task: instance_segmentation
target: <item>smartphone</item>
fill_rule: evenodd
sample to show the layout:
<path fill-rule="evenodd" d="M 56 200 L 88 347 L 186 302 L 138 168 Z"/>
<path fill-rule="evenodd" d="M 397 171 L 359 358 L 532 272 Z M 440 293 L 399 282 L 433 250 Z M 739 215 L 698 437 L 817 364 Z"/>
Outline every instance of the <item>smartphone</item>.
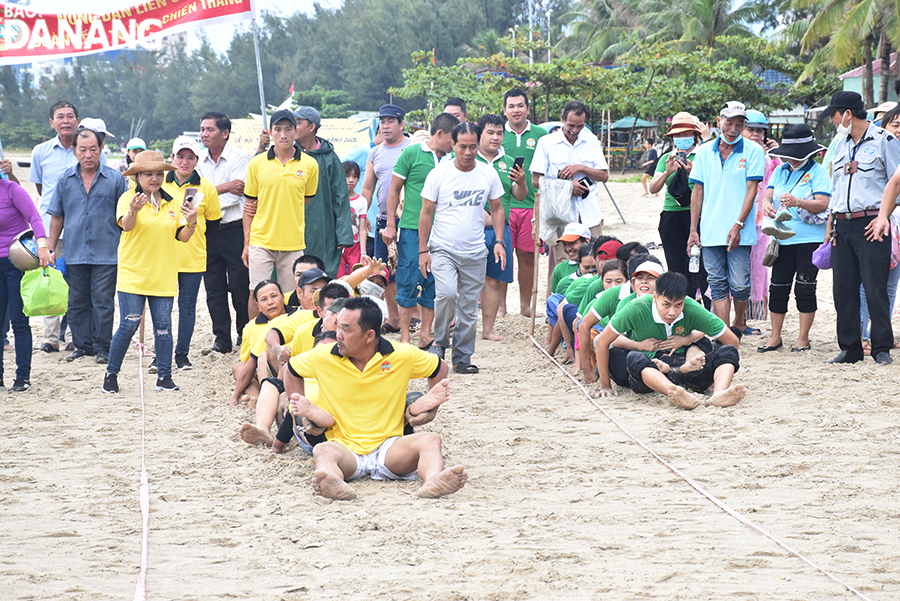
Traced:
<path fill-rule="evenodd" d="M 581 196 L 582 199 L 586 198 L 590 192 L 590 187 L 595 183 L 588 177 L 584 176 L 577 181 L 587 188 L 588 188 Z"/>
<path fill-rule="evenodd" d="M 688 160 L 686 151 L 678 151 L 676 155 L 677 160 L 684 164 L 686 164 Z"/>
<path fill-rule="evenodd" d="M 524 169 L 524 157 L 516 157 L 514 160 L 514 167 L 521 169 Z"/>
<path fill-rule="evenodd" d="M 198 192 L 198 188 L 193 187 L 189 187 L 185 189 L 184 202 L 186 204 L 191 204 L 192 208 L 194 205 L 194 200 Z"/>

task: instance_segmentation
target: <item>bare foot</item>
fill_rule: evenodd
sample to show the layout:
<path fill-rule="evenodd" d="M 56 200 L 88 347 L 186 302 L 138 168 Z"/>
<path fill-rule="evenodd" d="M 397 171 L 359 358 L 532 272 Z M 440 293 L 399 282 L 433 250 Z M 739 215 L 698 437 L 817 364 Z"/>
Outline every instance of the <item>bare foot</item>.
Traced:
<path fill-rule="evenodd" d="M 314 472 L 311 482 L 316 494 L 328 498 L 336 500 L 353 500 L 357 496 L 355 490 L 349 485 L 341 479 L 323 470 L 319 470 Z"/>
<path fill-rule="evenodd" d="M 680 368 L 681 373 L 684 374 L 699 371 L 705 366 L 706 356 L 705 354 L 698 354 L 686 361 Z"/>
<path fill-rule="evenodd" d="M 418 496 L 428 498 L 435 498 L 454 493 L 464 486 L 468 477 L 467 473 L 462 465 L 458 465 L 451 468 L 447 468 L 430 478 L 423 485 L 418 491 Z"/>
<path fill-rule="evenodd" d="M 496 319 L 501 319 L 505 317 L 507 313 L 507 311 L 505 307 L 499 307 Z"/>
<path fill-rule="evenodd" d="M 240 437 L 247 443 L 252 445 L 262 443 L 268 445 L 272 445 L 272 439 L 269 432 L 253 424 L 245 422 L 239 430 Z"/>
<path fill-rule="evenodd" d="M 531 311 L 530 307 L 524 307 L 526 308 L 521 308 L 520 313 L 523 316 L 527 317 L 531 317 Z M 544 317 L 544 313 L 537 312 L 536 314 L 536 318 Z"/>
<path fill-rule="evenodd" d="M 716 393 L 711 396 L 708 403 L 721 407 L 727 407 L 735 405 L 743 399 L 747 392 L 746 386 L 742 384 L 738 384 L 727 389 Z"/>
<path fill-rule="evenodd" d="M 564 365 L 568 365 L 573 363 L 575 358 L 573 351 L 567 349 L 564 357 L 560 364 Z"/>
<path fill-rule="evenodd" d="M 682 387 L 671 385 L 665 395 L 677 406 L 684 409 L 691 410 L 697 407 L 701 402 L 692 394 L 688 392 Z"/>
<path fill-rule="evenodd" d="M 430 390 L 416 401 L 417 408 L 422 408 L 426 411 L 430 411 L 438 407 L 450 398 L 450 385 L 449 380 L 445 378 L 438 383 Z"/>
<path fill-rule="evenodd" d="M 652 360 L 661 373 L 668 374 L 671 370 L 671 366 L 660 360 L 654 358 Z"/>
<path fill-rule="evenodd" d="M 487 332 L 482 334 L 482 339 L 494 341 L 505 341 L 504 337 L 500 336 L 493 332 Z"/>

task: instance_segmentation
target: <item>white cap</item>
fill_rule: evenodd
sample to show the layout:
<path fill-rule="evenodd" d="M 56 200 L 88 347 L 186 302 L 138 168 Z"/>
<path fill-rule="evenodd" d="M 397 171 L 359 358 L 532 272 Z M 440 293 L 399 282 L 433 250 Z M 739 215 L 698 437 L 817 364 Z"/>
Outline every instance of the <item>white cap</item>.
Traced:
<path fill-rule="evenodd" d="M 127 150 L 139 149 L 146 150 L 147 147 L 144 141 L 141 138 L 135 137 L 129 140 L 126 146 Z"/>
<path fill-rule="evenodd" d="M 747 115 L 746 108 L 743 103 L 735 101 L 730 101 L 725 103 L 720 112 L 720 116 L 726 119 L 737 117 L 742 117 L 746 119 Z"/>
<path fill-rule="evenodd" d="M 112 133 L 107 130 L 105 123 L 102 119 L 96 118 L 83 118 L 79 125 L 79 129 L 87 129 L 110 136 L 115 137 Z"/>
<path fill-rule="evenodd" d="M 591 239 L 591 233 L 589 228 L 580 223 L 573 222 L 566 225 L 563 234 L 559 237 L 558 242 L 572 242 L 580 238 L 584 238 Z"/>
<path fill-rule="evenodd" d="M 172 153 L 174 156 L 182 149 L 189 149 L 199 158 L 201 151 L 201 145 L 196 139 L 186 136 L 180 136 L 174 139 Z"/>

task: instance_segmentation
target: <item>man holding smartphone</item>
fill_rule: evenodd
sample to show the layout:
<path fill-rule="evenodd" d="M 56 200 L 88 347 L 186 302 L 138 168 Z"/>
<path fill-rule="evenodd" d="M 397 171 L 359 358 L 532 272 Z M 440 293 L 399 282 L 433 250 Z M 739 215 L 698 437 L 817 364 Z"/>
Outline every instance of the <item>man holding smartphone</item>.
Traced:
<path fill-rule="evenodd" d="M 598 138 L 584 127 L 590 111 L 581 101 L 569 101 L 561 113 L 562 128 L 538 141 L 531 167 L 533 187 L 537 188 L 541 176 L 556 179 L 573 180 L 573 201 L 578 208 L 581 224 L 587 226 L 595 239 L 602 234 L 603 215 L 599 200 L 598 184 L 608 181 L 608 165 Z M 553 246 L 548 267 L 551 274 L 557 261 L 566 257 L 562 244 L 554 240 L 545 240 Z"/>

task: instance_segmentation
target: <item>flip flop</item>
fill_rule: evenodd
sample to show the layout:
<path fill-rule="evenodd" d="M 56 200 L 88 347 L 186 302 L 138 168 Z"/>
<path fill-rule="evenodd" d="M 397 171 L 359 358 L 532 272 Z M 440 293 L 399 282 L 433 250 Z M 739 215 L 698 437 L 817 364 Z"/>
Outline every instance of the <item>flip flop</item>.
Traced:
<path fill-rule="evenodd" d="M 409 329 L 410 333 L 413 333 L 418 332 L 421 326 L 421 320 L 413 317 L 411 320 Z"/>
<path fill-rule="evenodd" d="M 762 330 L 748 326 L 742 330 L 742 334 L 745 335 L 757 335 L 761 334 L 761 331 Z"/>
<path fill-rule="evenodd" d="M 777 350 L 783 347 L 783 342 L 779 341 L 777 345 L 772 346 L 766 345 L 762 345 L 757 348 L 758 353 L 764 353 Z"/>
<path fill-rule="evenodd" d="M 398 333 L 400 332 L 399 328 L 395 328 L 386 322 L 382 327 L 382 333 L 385 334 L 389 334 Z"/>
<path fill-rule="evenodd" d="M 433 338 L 427 345 L 417 347 L 421 350 L 427 352 L 431 349 L 434 344 L 435 340 Z"/>
<path fill-rule="evenodd" d="M 454 366 L 453 371 L 460 374 L 475 374 L 479 373 L 479 368 L 472 364 L 465 365 L 461 363 L 459 363 Z"/>

